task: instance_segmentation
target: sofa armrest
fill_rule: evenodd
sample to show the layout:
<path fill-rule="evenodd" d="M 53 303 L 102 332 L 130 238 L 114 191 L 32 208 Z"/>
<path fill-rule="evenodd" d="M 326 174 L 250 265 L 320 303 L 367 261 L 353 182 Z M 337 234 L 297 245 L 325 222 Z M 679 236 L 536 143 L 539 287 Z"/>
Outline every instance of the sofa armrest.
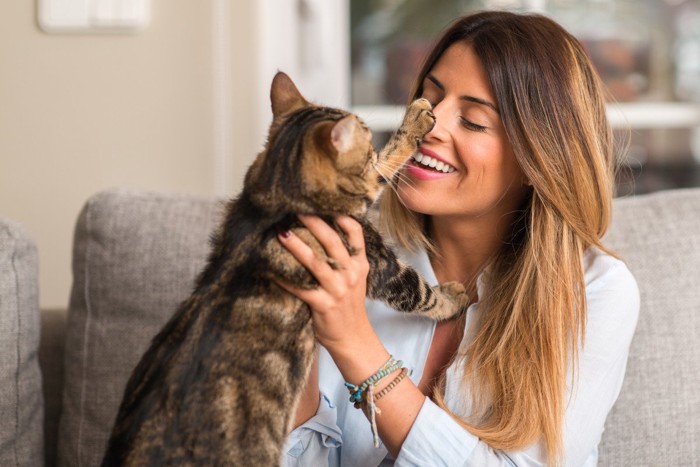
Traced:
<path fill-rule="evenodd" d="M 41 389 L 41 376 L 37 357 L 40 333 L 38 299 L 38 258 L 35 244 L 21 226 L 9 220 L 0 219 L 0 466 L 43 465 L 43 403 Z"/>

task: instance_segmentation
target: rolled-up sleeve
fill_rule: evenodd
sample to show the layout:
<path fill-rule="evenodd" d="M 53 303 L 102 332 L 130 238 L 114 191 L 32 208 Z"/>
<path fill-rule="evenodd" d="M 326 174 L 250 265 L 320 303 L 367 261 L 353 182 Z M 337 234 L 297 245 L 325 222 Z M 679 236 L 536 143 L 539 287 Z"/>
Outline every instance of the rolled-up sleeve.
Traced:
<path fill-rule="evenodd" d="M 336 408 L 325 395 L 321 394 L 321 398 L 318 411 L 314 416 L 291 432 L 288 437 L 283 448 L 282 466 L 286 467 L 309 466 L 328 466 L 330 450 L 337 449 L 342 443 L 342 433 L 337 424 L 337 412 Z"/>

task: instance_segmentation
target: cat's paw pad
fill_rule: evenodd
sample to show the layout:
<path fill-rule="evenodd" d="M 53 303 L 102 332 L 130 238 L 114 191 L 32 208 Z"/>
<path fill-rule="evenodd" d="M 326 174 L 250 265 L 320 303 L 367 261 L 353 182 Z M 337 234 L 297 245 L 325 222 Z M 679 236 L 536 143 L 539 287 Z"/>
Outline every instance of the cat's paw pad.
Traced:
<path fill-rule="evenodd" d="M 452 301 L 454 308 L 454 314 L 457 315 L 466 310 L 469 303 L 469 297 L 463 284 L 456 282 L 447 282 L 439 285 L 440 292 Z"/>
<path fill-rule="evenodd" d="M 404 126 L 409 131 L 419 140 L 433 128 L 435 123 L 435 117 L 432 111 L 432 106 L 428 100 L 424 98 L 418 98 L 411 103 L 408 108 L 404 120 Z"/>

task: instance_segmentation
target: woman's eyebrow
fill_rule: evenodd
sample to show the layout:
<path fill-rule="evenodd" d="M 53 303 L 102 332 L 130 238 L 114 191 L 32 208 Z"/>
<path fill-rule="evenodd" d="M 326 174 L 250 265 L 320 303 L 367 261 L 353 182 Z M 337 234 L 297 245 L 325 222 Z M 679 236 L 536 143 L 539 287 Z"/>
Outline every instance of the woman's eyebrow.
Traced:
<path fill-rule="evenodd" d="M 498 109 L 494 104 L 487 100 L 480 98 L 472 96 L 467 95 L 465 96 L 460 96 L 460 99 L 465 101 L 472 102 L 487 106 L 488 107 L 495 111 L 496 113 L 500 113 Z"/>
<path fill-rule="evenodd" d="M 436 78 L 431 74 L 429 74 L 425 77 L 431 82 L 442 91 L 446 90 L 445 89 L 443 84 Z"/>
<path fill-rule="evenodd" d="M 460 99 L 463 100 L 487 106 L 499 114 L 499 111 L 496 105 L 489 101 L 475 96 L 466 95 L 464 96 L 460 96 Z M 445 88 L 443 84 L 434 76 L 429 74 L 425 77 L 434 84 L 439 89 L 444 92 Z"/>

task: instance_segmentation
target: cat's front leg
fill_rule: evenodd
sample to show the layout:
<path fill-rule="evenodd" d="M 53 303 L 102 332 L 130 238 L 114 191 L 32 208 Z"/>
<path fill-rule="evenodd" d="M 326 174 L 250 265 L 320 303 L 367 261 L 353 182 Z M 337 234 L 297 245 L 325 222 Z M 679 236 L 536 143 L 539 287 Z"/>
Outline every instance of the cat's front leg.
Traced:
<path fill-rule="evenodd" d="M 386 282 L 378 295 L 383 295 L 382 300 L 393 308 L 404 312 L 420 314 L 439 321 L 447 320 L 460 315 L 465 312 L 469 302 L 465 287 L 460 282 L 448 282 L 432 287 L 412 268 L 397 260 L 397 267 L 398 273 L 395 279 Z"/>
<path fill-rule="evenodd" d="M 420 98 L 413 101 L 407 108 L 401 125 L 378 154 L 378 167 L 383 177 L 387 180 L 392 179 L 408 158 L 414 154 L 422 138 L 434 127 L 435 119 L 431 105 L 427 99 Z"/>
<path fill-rule="evenodd" d="M 469 297 L 463 284 L 455 281 L 450 281 L 438 285 L 432 288 L 442 302 L 437 304 L 438 305 L 424 314 L 436 320 L 445 320 L 457 316 L 466 311 L 469 304 Z"/>
<path fill-rule="evenodd" d="M 393 308 L 401 311 L 421 314 L 437 320 L 445 320 L 459 315 L 466 310 L 469 302 L 467 294 L 463 285 L 457 282 L 450 282 L 431 287 L 419 273 L 399 260 L 391 249 L 385 245 L 380 235 L 369 223 L 365 223 L 363 227 L 368 261 L 370 262 L 370 270 L 367 283 L 367 292 L 369 297 L 383 301 Z"/>
<path fill-rule="evenodd" d="M 405 133 L 409 138 L 413 138 L 417 144 L 434 126 L 436 119 L 432 111 L 432 106 L 428 100 L 424 98 L 418 98 L 411 102 L 407 108 L 405 115 L 399 130 Z"/>

